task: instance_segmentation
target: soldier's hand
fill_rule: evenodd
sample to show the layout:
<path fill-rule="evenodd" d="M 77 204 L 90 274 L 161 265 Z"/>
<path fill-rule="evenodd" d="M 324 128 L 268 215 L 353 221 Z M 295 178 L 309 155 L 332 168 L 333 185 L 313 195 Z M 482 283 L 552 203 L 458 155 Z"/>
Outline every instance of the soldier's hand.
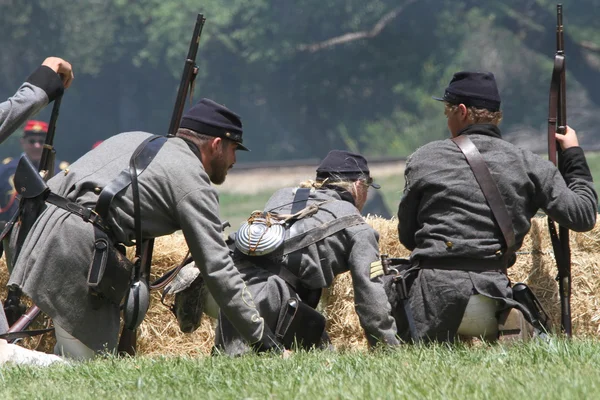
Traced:
<path fill-rule="evenodd" d="M 565 135 L 556 133 L 556 139 L 560 145 L 562 150 L 565 150 L 571 147 L 578 147 L 579 145 L 575 130 L 574 130 L 567 125 Z"/>
<path fill-rule="evenodd" d="M 44 60 L 45 61 L 41 64 L 50 68 L 54 71 L 60 76 L 62 81 L 65 88 L 69 87 L 74 77 L 71 64 L 63 59 L 56 57 L 49 57 Z"/>

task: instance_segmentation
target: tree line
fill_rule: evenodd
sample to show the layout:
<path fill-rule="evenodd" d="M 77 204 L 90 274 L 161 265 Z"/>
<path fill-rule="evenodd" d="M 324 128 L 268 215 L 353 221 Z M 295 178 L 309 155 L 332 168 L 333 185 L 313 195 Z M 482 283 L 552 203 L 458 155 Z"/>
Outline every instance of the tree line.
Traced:
<path fill-rule="evenodd" d="M 549 84 L 555 36 L 555 3 L 545 0 L 329 0 L 206 0 L 200 3 L 194 0 L 112 0 L 81 2 L 69 0 L 3 1 L 0 21 L 3 36 L 0 92 L 6 99 L 46 55 L 58 55 L 73 63 L 76 81 L 64 97 L 56 142 L 60 159 L 73 160 L 92 147 L 93 143 L 126 130 L 143 130 L 158 134 L 166 132 L 196 13 L 203 13 L 207 17 L 197 58 L 199 69 L 193 100 L 208 96 L 241 114 L 247 143 L 253 151 L 242 156 L 245 161 L 322 157 L 330 148 L 346 148 L 371 156 L 382 155 L 406 156 L 423 143 L 447 137 L 443 107 L 430 96 L 442 94 L 453 73 L 463 69 L 491 70 L 497 77 L 503 101 L 504 121 L 501 126 L 508 140 L 541 151 L 547 115 Z M 564 5 L 568 80 L 568 104 L 570 121 L 580 134 L 583 146 L 594 146 L 597 136 L 594 128 L 600 121 L 600 50 L 599 1 L 580 0 Z M 18 154 L 18 139 L 14 138 L 0 150 L 0 156 Z"/>

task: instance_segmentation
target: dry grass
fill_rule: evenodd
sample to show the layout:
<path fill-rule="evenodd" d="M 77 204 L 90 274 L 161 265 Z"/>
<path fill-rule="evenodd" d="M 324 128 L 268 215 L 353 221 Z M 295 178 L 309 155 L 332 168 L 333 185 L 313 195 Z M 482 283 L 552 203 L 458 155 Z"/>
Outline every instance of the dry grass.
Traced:
<path fill-rule="evenodd" d="M 572 265 L 572 314 L 575 334 L 579 336 L 597 335 L 600 331 L 600 280 L 598 273 L 600 242 L 600 224 L 593 231 L 586 233 L 571 233 Z M 154 292 L 150 310 L 140 329 L 138 347 L 140 354 L 199 355 L 209 355 L 214 337 L 214 322 L 205 316 L 201 327 L 192 334 L 181 334 L 174 316 L 160 302 L 159 294 Z M 555 280 L 556 270 L 545 217 L 532 220 L 532 229 L 526 238 L 516 264 L 508 271 L 512 282 L 526 282 L 536 294 L 554 322 L 558 325 L 559 313 L 558 287 Z M 354 310 L 353 293 L 350 276 L 346 273 L 336 277 L 334 284 L 323 296 L 321 308 L 328 318 L 328 330 L 333 343 L 337 348 L 362 350 L 366 348 L 366 341 Z M 187 249 L 182 235 L 176 234 L 156 240 L 153 273 L 157 275 L 164 273 L 183 258 Z M 386 220 L 379 218 L 367 218 L 368 223 L 380 233 L 380 252 L 395 257 L 406 257 L 410 254 L 397 240 L 397 220 Z M 0 296 L 5 297 L 6 268 L 0 264 Z M 41 349 L 50 349 L 53 344 L 52 337 L 42 340 Z"/>

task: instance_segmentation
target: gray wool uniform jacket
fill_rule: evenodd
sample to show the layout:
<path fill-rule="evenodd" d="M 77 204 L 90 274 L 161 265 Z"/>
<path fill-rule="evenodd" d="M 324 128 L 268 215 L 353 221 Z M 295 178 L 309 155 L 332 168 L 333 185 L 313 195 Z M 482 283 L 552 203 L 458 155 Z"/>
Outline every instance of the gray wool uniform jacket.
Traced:
<path fill-rule="evenodd" d="M 30 117 L 35 114 L 61 94 L 64 90 L 60 76 L 47 66 L 39 66 L 27 79 L 13 96 L 0 104 L 0 143 L 4 141 Z"/>
<path fill-rule="evenodd" d="M 245 340 L 253 343 L 263 338 L 264 322 L 253 303 L 251 295 L 235 267 L 222 237 L 217 192 L 212 186 L 200 160 L 181 138 L 170 138 L 138 178 L 142 220 L 143 238 L 155 238 L 181 230 L 209 290 L 222 310 Z M 26 239 L 23 248 L 10 277 L 9 284 L 19 286 L 46 313 L 59 325 L 90 348 L 98 351 L 115 348 L 119 329 L 119 307 L 106 302 L 96 310 L 92 304 L 87 279 L 94 241 L 93 226 L 81 218 L 49 204 L 36 222 Z M 87 207 L 94 207 L 101 189 L 114 179 L 129 163 L 130 157 L 139 144 L 151 134 L 142 132 L 127 132 L 110 138 L 72 164 L 67 172 L 58 175 L 48 182 L 52 191 Z M 112 200 L 107 222 L 116 240 L 130 246 L 135 237 L 134 229 L 132 188 L 130 186 Z"/>
<path fill-rule="evenodd" d="M 421 270 L 410 291 L 410 301 L 420 339 L 452 340 L 461 320 L 470 294 L 479 293 L 498 300 L 511 308 L 515 306 L 507 277 L 501 270 L 490 271 L 486 264 L 500 259 L 506 247 L 502 234 L 463 154 L 450 139 L 430 143 L 417 150 L 408 160 L 405 171 L 406 186 L 398 211 L 400 241 L 412 251 L 411 259 L 429 262 L 429 267 Z M 540 208 L 561 225 L 575 231 L 590 231 L 595 225 L 598 200 L 582 148 L 570 148 L 564 152 L 566 171 L 564 180 L 554 165 L 529 151 L 518 148 L 501 138 L 500 130 L 495 125 L 471 125 L 458 134 L 468 135 L 481 154 L 498 186 L 511 218 L 518 248 L 529 230 L 532 218 Z M 463 271 L 458 260 L 454 269 L 435 269 L 436 260 L 453 260 L 462 258 L 480 260 L 481 272 Z M 406 337 L 407 327 L 402 323 L 401 336 Z"/>
<path fill-rule="evenodd" d="M 311 289 L 328 288 L 336 275 L 350 271 L 354 288 L 355 308 L 370 345 L 381 342 L 391 345 L 398 344 L 395 322 L 391 314 L 391 307 L 387 299 L 381 280 L 370 280 L 370 264 L 379 259 L 378 234 L 366 222 L 346 228 L 307 247 L 299 250 L 275 261 L 275 268 L 268 266 L 277 255 L 260 256 L 262 257 L 245 256 L 238 252 L 236 263 L 253 296 L 258 308 L 271 330 L 275 332 L 280 309 L 295 292 L 275 273 L 281 265 L 300 278 L 303 285 Z M 348 215 L 360 215 L 358 209 L 349 201 L 342 200 L 338 192 L 328 189 L 322 189 L 311 192 L 308 205 L 326 201 L 315 215 L 299 220 L 285 232 L 287 236 L 299 234 L 337 218 Z M 224 349 L 230 355 L 240 354 L 248 350 L 240 340 L 227 322 L 221 319 L 217 331 L 216 344 Z M 275 192 L 265 206 L 264 210 L 282 214 L 290 214 L 295 194 L 295 188 L 285 188 Z"/>

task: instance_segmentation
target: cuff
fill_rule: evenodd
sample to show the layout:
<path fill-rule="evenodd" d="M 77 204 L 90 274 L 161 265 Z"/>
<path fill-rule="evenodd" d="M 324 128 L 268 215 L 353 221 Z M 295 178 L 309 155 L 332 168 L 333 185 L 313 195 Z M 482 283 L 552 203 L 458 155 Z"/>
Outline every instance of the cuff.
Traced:
<path fill-rule="evenodd" d="M 588 165 L 582 147 L 572 147 L 563 151 L 562 155 L 563 159 L 563 172 L 565 180 L 568 184 L 572 179 L 582 179 L 593 183 L 593 179 Z"/>
<path fill-rule="evenodd" d="M 64 87 L 62 81 L 59 75 L 47 66 L 41 65 L 27 78 L 27 82 L 44 90 L 49 98 L 49 102 L 51 102 L 64 93 Z"/>

